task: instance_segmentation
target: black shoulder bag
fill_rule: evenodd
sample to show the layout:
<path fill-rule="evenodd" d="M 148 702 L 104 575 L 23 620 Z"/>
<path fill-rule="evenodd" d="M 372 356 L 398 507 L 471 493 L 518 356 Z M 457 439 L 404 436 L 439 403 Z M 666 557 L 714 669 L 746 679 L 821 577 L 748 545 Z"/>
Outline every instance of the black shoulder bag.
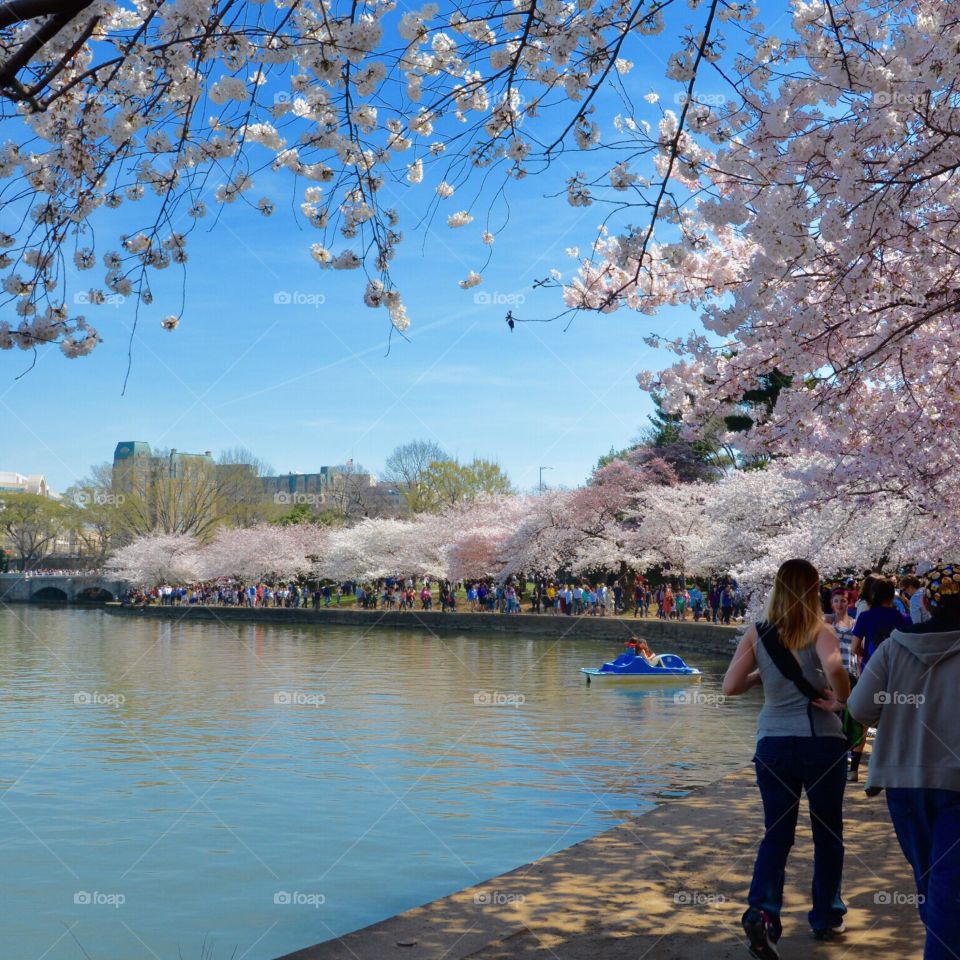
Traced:
<path fill-rule="evenodd" d="M 759 639 L 771 660 L 783 676 L 794 684 L 802 695 L 809 701 L 822 699 L 825 694 L 810 683 L 803 674 L 803 670 L 799 662 L 787 648 L 780 641 L 776 627 L 765 622 L 756 624 Z M 811 705 L 808 701 L 807 712 L 812 736 L 817 737 L 813 720 Z"/>

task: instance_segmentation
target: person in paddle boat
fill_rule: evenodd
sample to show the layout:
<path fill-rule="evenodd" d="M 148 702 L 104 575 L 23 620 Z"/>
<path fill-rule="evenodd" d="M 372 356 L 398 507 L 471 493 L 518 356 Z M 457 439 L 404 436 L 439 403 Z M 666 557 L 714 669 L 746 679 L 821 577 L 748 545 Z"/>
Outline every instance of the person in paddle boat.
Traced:
<path fill-rule="evenodd" d="M 757 855 L 748 896 L 748 908 L 742 918 L 751 955 L 762 960 L 779 960 L 776 944 L 781 935 L 781 913 L 786 862 L 794 841 L 801 791 L 807 794 L 815 851 L 812 890 L 813 904 L 808 919 L 815 939 L 828 940 L 844 931 L 843 919 L 847 909 L 840 895 L 844 853 L 842 803 L 846 783 L 847 743 L 839 714 L 849 694 L 850 682 L 842 660 L 836 630 L 825 622 L 820 599 L 820 577 L 815 567 L 804 559 L 791 559 L 779 568 L 763 619 L 745 631 L 723 680 L 723 694 L 732 697 L 762 684 L 765 702 L 759 714 L 756 751 L 753 759 L 764 811 L 765 831 Z"/>
<path fill-rule="evenodd" d="M 636 655 L 641 655 L 652 665 L 654 664 L 656 655 L 650 649 L 645 639 L 632 637 L 626 642 L 626 647 Z"/>

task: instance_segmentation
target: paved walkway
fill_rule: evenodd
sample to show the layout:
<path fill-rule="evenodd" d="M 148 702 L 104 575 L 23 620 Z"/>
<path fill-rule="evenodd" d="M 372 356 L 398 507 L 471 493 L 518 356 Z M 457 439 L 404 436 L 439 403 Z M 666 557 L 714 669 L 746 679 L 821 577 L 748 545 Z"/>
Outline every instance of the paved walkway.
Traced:
<path fill-rule="evenodd" d="M 290 954 L 284 960 L 562 960 L 731 960 L 748 957 L 739 923 L 763 818 L 751 769 L 745 769 L 593 838 L 495 879 L 341 938 Z M 843 960 L 860 957 L 906 960 L 921 957 L 923 932 L 915 908 L 904 901 L 915 893 L 909 870 L 898 848 L 882 797 L 867 799 L 860 787 L 851 787 L 846 800 L 846 863 L 844 896 L 849 908 L 847 934 L 830 944 L 810 940 L 806 920 L 812 849 L 807 812 L 802 806 L 796 844 L 788 867 L 782 960 Z"/>

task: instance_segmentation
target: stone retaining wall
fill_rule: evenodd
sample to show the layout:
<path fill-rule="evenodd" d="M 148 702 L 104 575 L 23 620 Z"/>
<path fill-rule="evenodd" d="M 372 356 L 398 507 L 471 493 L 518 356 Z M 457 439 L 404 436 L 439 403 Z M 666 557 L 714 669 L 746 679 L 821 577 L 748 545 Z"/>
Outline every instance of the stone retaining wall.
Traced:
<path fill-rule="evenodd" d="M 445 614 L 437 611 L 372 611 L 330 608 L 264 608 L 185 606 L 175 607 L 154 606 L 136 607 L 109 604 L 104 608 L 111 614 L 135 617 L 203 621 L 234 621 L 285 624 L 311 624 L 379 629 L 427 630 L 448 633 L 499 633 L 562 639 L 567 636 L 601 641 L 624 640 L 632 633 L 646 638 L 654 650 L 660 652 L 672 647 L 695 649 L 726 655 L 731 654 L 742 627 L 648 619 L 634 619 L 628 616 L 614 617 L 572 617 L 528 614 L 512 615 L 476 613 Z"/>

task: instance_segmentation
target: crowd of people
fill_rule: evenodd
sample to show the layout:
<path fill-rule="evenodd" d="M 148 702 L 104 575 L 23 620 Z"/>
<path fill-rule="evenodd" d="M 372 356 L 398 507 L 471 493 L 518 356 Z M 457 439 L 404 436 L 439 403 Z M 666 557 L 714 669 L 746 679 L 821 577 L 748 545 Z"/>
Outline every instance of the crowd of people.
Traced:
<path fill-rule="evenodd" d="M 669 582 L 661 584 L 653 590 L 643 579 L 636 581 L 634 589 L 634 616 L 649 615 L 652 600 L 656 607 L 656 616 L 661 619 L 684 621 L 691 618 L 696 622 L 703 620 L 714 623 L 730 624 L 744 621 L 750 598 L 733 579 L 717 579 L 702 587 L 694 582 L 689 588 L 682 584 L 676 587 Z"/>
<path fill-rule="evenodd" d="M 428 578 L 417 583 L 413 578 L 388 578 L 378 585 L 362 584 L 351 581 L 306 585 L 295 583 L 276 584 L 261 582 L 249 585 L 234 581 L 174 585 L 164 584 L 148 589 L 132 589 L 124 599 L 124 603 L 138 605 L 153 603 L 166 606 L 210 605 L 256 608 L 329 608 L 351 602 L 361 609 L 415 610 L 433 610 L 435 594 L 443 611 L 456 611 L 456 586 L 445 582 L 438 584 Z"/>
<path fill-rule="evenodd" d="M 918 910 L 926 928 L 924 960 L 957 958 L 960 947 L 960 730 L 953 705 L 960 678 L 960 564 L 944 563 L 898 578 L 870 572 L 862 579 L 823 584 L 813 564 L 798 558 L 781 565 L 762 617 L 744 632 L 723 682 L 724 695 L 739 695 L 758 685 L 764 689 L 754 759 L 765 824 L 742 921 L 752 955 L 763 960 L 778 959 L 785 868 L 794 839 L 801 793 L 807 793 L 815 851 L 809 923 L 815 940 L 831 940 L 845 933 L 847 908 L 841 896 L 844 852 L 843 798 L 847 782 L 859 780 L 867 730 L 875 731 L 867 768 L 867 794 L 884 792 L 897 839 L 916 879 Z"/>
<path fill-rule="evenodd" d="M 531 582 L 513 577 L 502 583 L 491 579 L 451 581 L 397 576 L 384 578 L 374 584 L 351 581 L 304 584 L 294 582 L 245 584 L 235 581 L 200 582 L 131 590 L 124 599 L 128 604 L 195 605 L 314 608 L 340 606 L 349 601 L 361 609 L 458 611 L 520 614 L 525 608 L 529 613 L 566 616 L 612 616 L 632 612 L 635 618 L 655 616 L 659 619 L 729 624 L 744 621 L 749 600 L 734 579 L 718 579 L 707 583 L 686 585 L 683 580 L 652 585 L 644 576 L 637 576 L 626 589 L 619 578 L 595 581 L 563 578 L 542 578 Z"/>

